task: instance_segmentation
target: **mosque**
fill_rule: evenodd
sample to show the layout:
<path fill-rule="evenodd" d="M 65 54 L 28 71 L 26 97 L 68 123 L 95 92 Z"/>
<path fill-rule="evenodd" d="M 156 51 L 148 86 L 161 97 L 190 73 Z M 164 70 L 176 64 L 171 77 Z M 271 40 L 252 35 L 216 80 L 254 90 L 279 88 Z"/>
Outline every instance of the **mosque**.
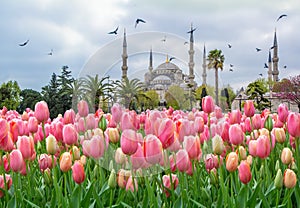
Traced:
<path fill-rule="evenodd" d="M 194 38 L 193 33 L 195 30 L 191 25 L 191 29 L 188 33 L 190 34 L 188 55 L 189 53 L 189 63 L 188 61 L 189 73 L 184 75 L 182 68 L 181 70 L 176 64 L 172 63 L 168 57 L 165 62 L 160 64 L 154 69 L 153 66 L 153 58 L 152 49 L 150 50 L 148 71 L 144 75 L 144 83 L 147 90 L 155 90 L 158 94 L 161 101 L 164 101 L 164 96 L 166 92 L 170 86 L 175 85 L 182 87 L 186 92 L 197 89 L 197 83 L 195 82 L 194 67 L 195 66 L 194 59 Z M 279 76 L 278 64 L 279 60 L 278 53 L 278 47 L 277 40 L 276 31 L 275 29 L 273 46 L 269 50 L 268 64 L 264 67 L 268 69 L 268 80 L 270 83 L 279 81 L 278 74 Z M 123 44 L 122 61 L 122 79 L 127 78 L 127 73 L 128 69 L 127 62 L 128 57 L 127 50 L 126 31 L 124 30 Z M 206 49 L 204 44 L 203 52 L 202 71 L 202 85 L 207 85 L 206 78 L 207 80 L 207 62 Z M 271 50 L 273 50 L 273 57 L 271 57 Z"/>

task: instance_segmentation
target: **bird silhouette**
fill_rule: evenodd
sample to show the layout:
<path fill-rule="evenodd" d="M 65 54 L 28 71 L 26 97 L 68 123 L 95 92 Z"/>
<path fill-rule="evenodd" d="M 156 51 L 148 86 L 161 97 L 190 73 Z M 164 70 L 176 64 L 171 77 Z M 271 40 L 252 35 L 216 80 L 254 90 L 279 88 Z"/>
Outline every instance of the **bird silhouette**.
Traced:
<path fill-rule="evenodd" d="M 191 30 L 186 33 L 192 33 L 198 28 L 192 28 Z"/>
<path fill-rule="evenodd" d="M 166 42 L 166 36 L 164 36 L 164 38 L 160 41 Z"/>
<path fill-rule="evenodd" d="M 285 14 L 280 15 L 277 19 L 278 22 L 281 18 L 288 16 Z"/>
<path fill-rule="evenodd" d="M 285 69 L 288 67 L 285 65 L 282 67 Z"/>
<path fill-rule="evenodd" d="M 169 61 L 173 61 L 171 60 L 176 59 L 175 57 L 171 57 L 170 56 Z"/>
<path fill-rule="evenodd" d="M 53 56 L 51 55 L 53 55 L 53 49 L 51 49 L 51 50 L 47 55 Z"/>
<path fill-rule="evenodd" d="M 259 52 L 263 49 L 257 48 L 256 47 L 256 51 Z"/>
<path fill-rule="evenodd" d="M 229 69 L 230 72 L 233 72 L 233 69 Z"/>
<path fill-rule="evenodd" d="M 261 73 L 258 75 L 263 76 L 263 74 Z"/>
<path fill-rule="evenodd" d="M 26 46 L 28 44 L 29 40 L 29 39 L 23 43 L 19 44 L 19 46 Z"/>
<path fill-rule="evenodd" d="M 274 49 L 276 47 L 274 45 L 270 47 L 270 50 Z"/>
<path fill-rule="evenodd" d="M 232 45 L 230 44 L 227 45 L 229 46 L 227 47 L 232 48 Z"/>
<path fill-rule="evenodd" d="M 264 68 L 268 68 L 268 66 L 265 62 L 264 64 Z"/>
<path fill-rule="evenodd" d="M 109 34 L 113 34 L 117 35 L 117 33 L 119 26 L 113 31 L 107 33 Z"/>
<path fill-rule="evenodd" d="M 146 23 L 146 21 L 142 19 L 138 18 L 137 20 L 136 18 L 135 25 L 135 29 L 140 22 L 145 23 Z"/>
<path fill-rule="evenodd" d="M 230 63 L 230 67 L 233 67 L 235 65 L 231 64 Z"/>
<path fill-rule="evenodd" d="M 188 44 L 187 40 L 186 42 L 185 40 L 184 45 Z"/>

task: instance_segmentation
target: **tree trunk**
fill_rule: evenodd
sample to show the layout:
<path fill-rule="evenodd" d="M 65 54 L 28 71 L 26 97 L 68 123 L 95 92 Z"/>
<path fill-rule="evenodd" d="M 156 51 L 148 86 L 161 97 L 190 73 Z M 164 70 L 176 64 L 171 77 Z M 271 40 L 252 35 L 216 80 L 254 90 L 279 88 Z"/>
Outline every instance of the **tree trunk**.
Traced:
<path fill-rule="evenodd" d="M 218 70 L 219 69 L 215 68 L 215 91 L 216 101 L 215 101 L 217 106 L 219 106 L 219 102 L 218 91 Z"/>

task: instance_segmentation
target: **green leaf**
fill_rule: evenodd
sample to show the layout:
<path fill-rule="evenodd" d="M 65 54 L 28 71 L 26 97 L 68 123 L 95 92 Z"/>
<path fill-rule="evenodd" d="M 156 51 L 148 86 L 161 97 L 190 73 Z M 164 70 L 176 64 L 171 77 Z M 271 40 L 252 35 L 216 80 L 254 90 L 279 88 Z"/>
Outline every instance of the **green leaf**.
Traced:
<path fill-rule="evenodd" d="M 29 204 L 32 208 L 40 208 L 40 207 L 26 199 L 22 199 Z"/>
<path fill-rule="evenodd" d="M 172 207 L 177 208 L 181 208 L 182 206 L 182 197 L 178 197 L 176 201 L 174 202 L 174 206 Z"/>
<path fill-rule="evenodd" d="M 193 202 L 196 206 L 201 208 L 205 208 L 207 207 L 198 202 L 190 198 L 189 201 Z"/>
<path fill-rule="evenodd" d="M 92 192 L 94 188 L 94 186 L 93 186 L 95 181 L 94 181 L 87 187 L 87 191 L 81 203 L 81 206 L 84 207 L 88 207 L 90 203 L 90 199 L 92 198 L 91 195 L 92 197 Z"/>
<path fill-rule="evenodd" d="M 128 208 L 132 208 L 132 207 L 124 202 L 121 202 L 121 203 L 123 206 L 124 207 Z"/>
<path fill-rule="evenodd" d="M 247 185 L 244 185 L 243 183 L 242 187 L 239 192 L 237 198 L 237 200 L 236 205 L 237 203 L 239 207 L 246 207 L 247 195 L 248 189 Z"/>
<path fill-rule="evenodd" d="M 256 200 L 260 190 L 261 179 L 257 184 L 256 182 L 254 186 L 253 187 L 251 193 L 252 191 L 252 195 L 250 196 L 248 201 L 247 202 L 247 207 L 254 207 L 256 204 L 257 200 Z"/>
<path fill-rule="evenodd" d="M 74 190 L 72 194 L 71 200 L 70 207 L 75 208 L 79 208 L 80 206 L 80 199 L 81 187 L 78 185 L 77 185 Z"/>
<path fill-rule="evenodd" d="M 16 196 L 14 195 L 10 200 L 7 205 L 8 208 L 16 208 Z"/>

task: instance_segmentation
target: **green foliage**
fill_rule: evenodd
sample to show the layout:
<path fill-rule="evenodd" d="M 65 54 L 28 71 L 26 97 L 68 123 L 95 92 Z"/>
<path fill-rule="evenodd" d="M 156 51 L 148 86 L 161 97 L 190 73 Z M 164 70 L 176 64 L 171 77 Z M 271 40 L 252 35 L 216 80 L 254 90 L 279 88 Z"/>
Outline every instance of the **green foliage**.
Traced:
<path fill-rule="evenodd" d="M 150 90 L 145 92 L 145 96 L 140 97 L 139 99 L 141 104 L 141 108 L 142 108 L 141 110 L 149 109 L 153 109 L 157 108 L 160 100 L 159 97 L 158 93 L 154 90 Z"/>
<path fill-rule="evenodd" d="M 3 83 L 0 88 L 0 108 L 3 108 L 3 106 L 7 107 L 7 108 L 12 110 L 16 110 L 19 105 L 20 101 L 20 93 L 21 91 L 17 81 L 8 81 L 7 83 Z"/>
<path fill-rule="evenodd" d="M 248 98 L 254 100 L 254 102 L 255 108 L 261 111 L 265 109 L 266 108 L 270 108 L 271 103 L 270 102 L 266 97 L 265 99 L 265 93 L 269 91 L 268 84 L 264 79 L 258 79 L 248 85 L 246 89 L 246 94 L 250 97 Z"/>
<path fill-rule="evenodd" d="M 63 111 L 64 112 L 72 107 L 72 98 L 70 93 L 69 92 L 69 87 L 68 87 L 74 80 L 74 79 L 71 74 L 71 71 L 68 71 L 69 66 L 63 66 L 62 68 L 61 75 L 59 75 L 57 80 L 59 85 L 59 92 L 58 92 L 60 96 L 60 107 Z"/>
<path fill-rule="evenodd" d="M 176 109 L 180 109 L 185 110 L 190 108 L 190 104 L 189 99 L 185 99 L 187 98 L 187 96 L 185 92 L 180 86 L 176 85 L 171 85 L 165 94 L 165 99 L 167 103 L 167 107 L 171 106 L 172 108 Z"/>
<path fill-rule="evenodd" d="M 35 106 L 35 104 L 43 99 L 42 95 L 37 91 L 30 89 L 25 89 L 21 91 L 20 96 L 21 101 L 19 107 L 18 106 L 18 111 L 21 113 L 27 109 L 25 108 L 29 108 L 33 110 L 34 110 Z"/>

